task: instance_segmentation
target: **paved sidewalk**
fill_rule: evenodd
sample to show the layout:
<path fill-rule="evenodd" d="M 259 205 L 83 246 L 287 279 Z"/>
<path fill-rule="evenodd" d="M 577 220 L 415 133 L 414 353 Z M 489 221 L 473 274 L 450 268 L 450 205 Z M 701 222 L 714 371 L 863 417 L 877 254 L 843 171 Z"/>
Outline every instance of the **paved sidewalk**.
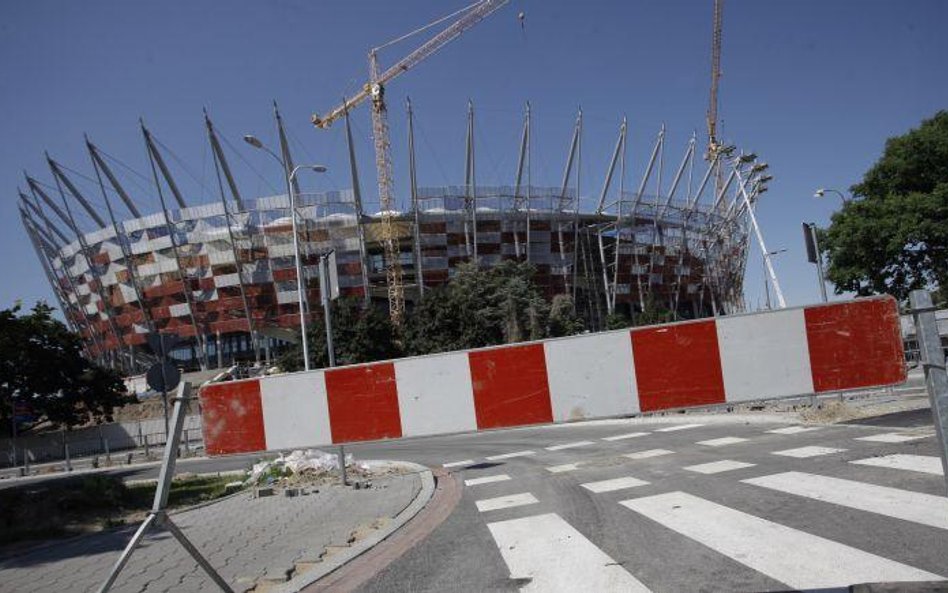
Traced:
<path fill-rule="evenodd" d="M 297 564 L 318 562 L 328 546 L 347 546 L 354 531 L 366 538 L 413 502 L 421 488 L 421 479 L 417 473 L 375 477 L 369 490 L 325 484 L 318 492 L 296 497 L 275 496 L 253 499 L 245 492 L 209 505 L 173 515 L 175 521 L 236 591 L 248 591 L 259 585 L 262 592 L 269 582 L 282 582 Z M 137 526 L 80 537 L 42 547 L 22 555 L 0 559 L 0 593 L 43 591 L 96 591 Z M 151 531 L 124 570 L 112 591 L 122 592 L 219 591 L 167 531 Z"/>

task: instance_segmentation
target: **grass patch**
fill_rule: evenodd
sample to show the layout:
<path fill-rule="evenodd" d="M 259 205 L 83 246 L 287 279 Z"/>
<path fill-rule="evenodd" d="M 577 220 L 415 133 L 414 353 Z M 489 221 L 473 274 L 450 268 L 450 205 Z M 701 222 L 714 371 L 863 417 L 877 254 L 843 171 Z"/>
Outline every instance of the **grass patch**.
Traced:
<path fill-rule="evenodd" d="M 94 475 L 62 479 L 39 484 L 32 484 L 0 490 L 0 547 L 24 541 L 58 538 L 110 528 L 139 520 L 152 506 L 156 484 L 146 483 L 127 486 L 120 478 L 104 475 Z M 185 507 L 219 498 L 226 493 L 226 484 L 233 481 L 233 477 L 197 476 L 173 480 L 169 498 L 168 508 Z"/>

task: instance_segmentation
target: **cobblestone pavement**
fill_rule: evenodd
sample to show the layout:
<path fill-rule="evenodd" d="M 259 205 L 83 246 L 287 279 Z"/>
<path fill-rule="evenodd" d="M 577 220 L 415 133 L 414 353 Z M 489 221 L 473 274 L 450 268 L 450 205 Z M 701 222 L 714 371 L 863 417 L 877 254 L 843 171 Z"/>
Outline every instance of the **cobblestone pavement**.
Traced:
<path fill-rule="evenodd" d="M 282 582 L 297 563 L 317 562 L 327 546 L 345 546 L 352 532 L 396 515 L 414 500 L 421 487 L 421 480 L 416 473 L 373 478 L 371 488 L 358 490 L 338 485 L 320 486 L 319 492 L 290 498 L 280 495 L 253 499 L 245 492 L 210 505 L 173 515 L 173 519 L 236 591 L 246 591 L 270 578 Z M 21 555 L 0 559 L 0 593 L 26 593 L 34 591 L 95 591 L 99 587 L 137 526 L 84 536 L 43 546 Z M 121 592 L 182 592 L 219 591 L 167 531 L 151 530 L 124 570 L 112 591 Z"/>

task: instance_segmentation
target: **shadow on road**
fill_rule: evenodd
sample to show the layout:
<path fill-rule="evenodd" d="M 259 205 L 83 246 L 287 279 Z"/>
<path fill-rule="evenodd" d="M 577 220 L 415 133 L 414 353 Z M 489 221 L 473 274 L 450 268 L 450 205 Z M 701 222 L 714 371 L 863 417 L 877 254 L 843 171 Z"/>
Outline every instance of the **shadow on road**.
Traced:
<path fill-rule="evenodd" d="M 874 417 L 847 421 L 843 424 L 885 427 L 898 427 L 902 428 L 921 427 L 934 427 L 931 409 L 927 408 L 922 409 L 911 410 L 892 413 Z"/>

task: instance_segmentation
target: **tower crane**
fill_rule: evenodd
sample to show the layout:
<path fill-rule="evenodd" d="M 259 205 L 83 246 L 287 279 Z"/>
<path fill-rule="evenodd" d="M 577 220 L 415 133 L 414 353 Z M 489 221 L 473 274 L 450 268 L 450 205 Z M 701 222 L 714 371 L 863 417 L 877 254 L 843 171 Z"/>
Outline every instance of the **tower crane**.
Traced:
<path fill-rule="evenodd" d="M 369 79 L 359 91 L 323 116 L 312 115 L 312 123 L 319 128 L 326 128 L 350 110 L 367 99 L 371 99 L 375 157 L 381 212 L 382 234 L 390 315 L 393 325 L 400 325 L 403 317 L 405 305 L 399 245 L 394 223 L 395 211 L 391 154 L 385 97 L 385 87 L 388 83 L 435 53 L 447 44 L 497 10 L 507 4 L 510 0 L 481 0 L 371 50 L 368 54 L 369 68 Z M 378 58 L 379 51 L 456 17 L 455 21 L 387 69 L 382 72 Z"/>
<path fill-rule="evenodd" d="M 722 16 L 724 0 L 714 0 L 712 34 L 711 61 L 711 83 L 707 116 L 708 146 L 706 157 L 710 162 L 721 148 L 717 135 L 718 109 L 718 88 L 719 84 L 722 38 Z"/>

